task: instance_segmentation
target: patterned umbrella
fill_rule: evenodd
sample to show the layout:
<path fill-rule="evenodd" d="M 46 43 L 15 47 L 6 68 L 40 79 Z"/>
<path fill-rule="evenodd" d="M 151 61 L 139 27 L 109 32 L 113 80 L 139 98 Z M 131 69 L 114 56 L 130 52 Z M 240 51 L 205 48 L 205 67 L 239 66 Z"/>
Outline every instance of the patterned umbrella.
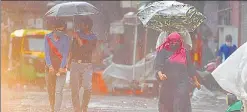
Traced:
<path fill-rule="evenodd" d="M 206 18 L 202 13 L 198 12 L 196 8 L 190 5 L 174 1 L 158 1 L 148 4 L 145 8 L 141 8 L 138 13 L 137 15 L 143 24 L 147 27 L 151 28 L 155 30 L 162 31 L 174 32 L 175 31 L 179 32 L 187 30 L 187 31 L 192 32 L 203 22 Z"/>

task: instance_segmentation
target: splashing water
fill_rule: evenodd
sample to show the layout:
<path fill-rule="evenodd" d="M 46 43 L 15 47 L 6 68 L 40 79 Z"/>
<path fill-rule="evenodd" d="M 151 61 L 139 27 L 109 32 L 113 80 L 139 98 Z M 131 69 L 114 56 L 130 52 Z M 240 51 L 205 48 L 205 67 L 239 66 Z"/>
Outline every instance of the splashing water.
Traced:
<path fill-rule="evenodd" d="M 194 90 L 192 98 L 192 101 L 196 101 L 204 98 L 210 96 L 210 97 L 214 97 L 215 95 L 216 94 L 210 91 L 211 90 L 205 89 L 207 88 L 203 86 L 202 85 L 200 90 L 196 89 Z"/>

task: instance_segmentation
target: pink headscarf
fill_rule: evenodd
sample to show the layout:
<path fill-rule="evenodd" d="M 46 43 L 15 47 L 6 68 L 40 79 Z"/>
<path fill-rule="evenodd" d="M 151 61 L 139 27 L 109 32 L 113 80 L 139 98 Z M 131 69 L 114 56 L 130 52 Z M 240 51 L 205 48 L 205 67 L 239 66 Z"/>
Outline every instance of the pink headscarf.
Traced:
<path fill-rule="evenodd" d="M 165 42 L 157 48 L 158 53 L 159 52 L 163 49 L 168 50 L 166 51 L 171 51 L 170 46 L 171 43 L 174 42 L 178 42 L 179 44 L 179 49 L 178 47 L 177 51 L 173 52 L 173 53 L 169 58 L 169 59 L 171 62 L 175 62 L 184 64 L 188 63 L 186 61 L 186 50 L 183 44 L 182 38 L 181 37 L 179 33 L 175 32 L 174 32 L 169 35 L 168 36 L 165 40 Z"/>

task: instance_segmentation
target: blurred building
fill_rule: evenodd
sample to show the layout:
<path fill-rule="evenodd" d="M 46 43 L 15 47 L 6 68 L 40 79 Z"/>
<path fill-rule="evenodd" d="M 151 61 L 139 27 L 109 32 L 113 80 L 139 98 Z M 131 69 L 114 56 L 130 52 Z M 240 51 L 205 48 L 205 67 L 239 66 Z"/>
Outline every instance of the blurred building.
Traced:
<path fill-rule="evenodd" d="M 47 10 L 47 2 L 49 1 L 3 1 L 2 4 L 2 8 L 6 13 L 6 15 L 5 15 L 12 23 L 12 31 L 17 29 L 26 28 L 44 28 L 43 23 L 43 19 L 42 19 L 44 14 Z"/>
<path fill-rule="evenodd" d="M 245 37 L 247 34 L 247 2 L 245 1 L 207 1 L 205 5 L 204 12 L 207 17 L 207 23 L 211 29 L 214 33 L 214 36 L 218 36 L 219 37 L 219 41 L 222 40 L 223 40 L 224 36 L 220 36 L 221 34 L 219 33 L 223 32 L 225 33 L 221 35 L 232 34 L 236 42 L 234 42 L 240 46 L 247 41 L 247 38 Z M 238 33 L 235 33 L 235 29 L 236 31 Z"/>
<path fill-rule="evenodd" d="M 247 33 L 247 1 L 239 1 L 240 3 L 240 10 L 241 8 L 240 13 L 240 18 L 241 20 L 240 21 L 241 25 L 240 23 L 241 31 L 240 30 L 241 34 L 240 32 L 241 36 L 241 44 L 245 43 L 246 41 L 247 43 L 247 37 L 246 39 Z"/>

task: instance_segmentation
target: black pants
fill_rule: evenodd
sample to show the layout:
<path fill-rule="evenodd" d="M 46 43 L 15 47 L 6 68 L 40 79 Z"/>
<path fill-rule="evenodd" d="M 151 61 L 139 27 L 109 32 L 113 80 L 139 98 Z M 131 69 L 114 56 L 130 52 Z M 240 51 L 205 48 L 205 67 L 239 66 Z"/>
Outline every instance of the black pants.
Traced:
<path fill-rule="evenodd" d="M 56 73 L 58 72 L 52 72 L 54 73 L 49 73 L 46 75 L 47 87 L 49 99 L 50 104 L 51 108 L 51 110 L 56 112 L 60 111 L 61 103 L 62 105 L 63 94 L 63 90 L 66 79 L 66 75 L 64 74 L 59 75 L 61 76 L 56 76 Z"/>
<path fill-rule="evenodd" d="M 59 111 L 60 109 L 60 107 L 62 103 L 62 99 L 63 93 L 62 91 L 65 83 L 66 77 L 66 73 L 61 74 L 57 78 L 56 73 L 58 73 L 58 69 L 59 71 L 61 61 L 55 57 L 52 57 L 51 60 L 53 64 L 53 66 L 55 71 L 53 72 L 49 72 L 49 68 L 47 66 L 46 69 L 46 82 L 47 88 L 49 99 L 50 104 L 52 112 L 53 111 Z"/>
<path fill-rule="evenodd" d="M 55 111 L 54 110 L 55 100 L 55 94 L 56 80 L 56 75 L 48 72 L 49 71 L 46 72 L 47 76 L 46 79 L 47 77 L 46 81 L 47 79 L 47 88 L 49 99 L 50 104 L 51 108 L 51 110 Z"/>
<path fill-rule="evenodd" d="M 80 63 L 72 62 L 71 65 L 70 81 L 71 83 L 72 101 L 74 108 L 74 112 L 79 112 L 84 111 L 82 112 L 87 112 L 89 102 L 90 102 L 92 90 L 92 72 L 93 74 L 92 65 L 91 63 Z M 79 99 L 80 89 L 82 86 L 84 90 L 82 101 L 83 100 L 82 104 L 80 104 L 80 97 Z"/>

